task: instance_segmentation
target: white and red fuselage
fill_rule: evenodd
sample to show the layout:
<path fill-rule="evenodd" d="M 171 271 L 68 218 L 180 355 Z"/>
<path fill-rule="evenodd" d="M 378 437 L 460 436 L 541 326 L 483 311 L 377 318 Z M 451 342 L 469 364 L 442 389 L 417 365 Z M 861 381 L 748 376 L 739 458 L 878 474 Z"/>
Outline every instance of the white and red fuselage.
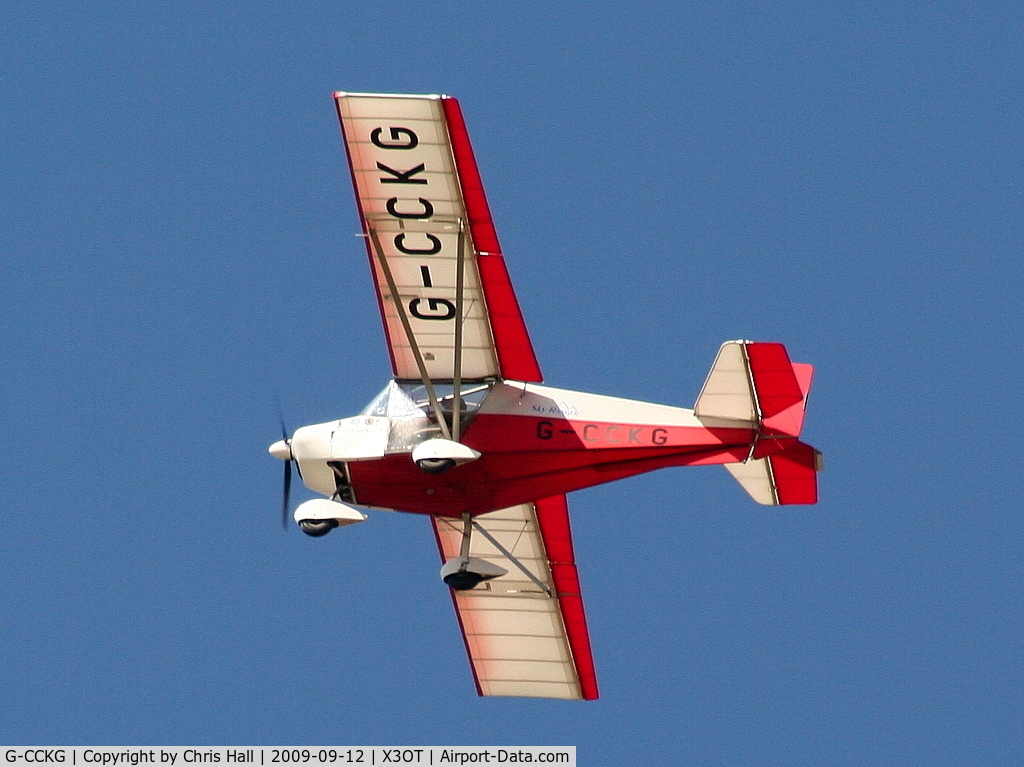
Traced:
<path fill-rule="evenodd" d="M 738 426 L 722 419 L 698 418 L 693 410 L 511 381 L 466 387 L 461 443 L 481 453 L 480 458 L 440 474 L 427 474 L 411 459 L 412 448 L 439 433 L 418 383 L 391 383 L 361 416 L 300 428 L 292 438 L 292 450 L 305 483 L 314 491 L 362 506 L 442 516 L 476 515 L 541 498 L 557 495 L 665 467 L 741 462 L 785 451 L 797 438 L 759 435 L 758 429 Z"/>

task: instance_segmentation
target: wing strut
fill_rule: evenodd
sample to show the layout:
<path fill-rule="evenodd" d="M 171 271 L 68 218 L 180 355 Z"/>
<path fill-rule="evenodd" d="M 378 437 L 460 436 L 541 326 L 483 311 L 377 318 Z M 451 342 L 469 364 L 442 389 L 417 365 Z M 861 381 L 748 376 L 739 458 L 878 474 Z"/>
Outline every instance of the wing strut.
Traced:
<path fill-rule="evenodd" d="M 447 422 L 440 407 L 436 394 L 414 335 L 396 284 L 381 245 L 375 228 L 368 225 L 368 232 L 380 265 L 385 276 L 392 299 L 397 309 L 401 322 L 420 373 L 422 381 L 427 392 L 430 404 L 443 435 L 447 439 L 452 439 Z"/>
<path fill-rule="evenodd" d="M 454 341 L 453 400 L 452 425 L 450 430 L 442 411 L 409 320 L 388 263 L 385 257 L 375 228 L 368 227 L 369 235 L 395 305 L 435 416 L 445 438 L 459 442 L 461 434 L 461 377 L 462 371 L 465 279 L 465 227 L 460 219 L 456 272 L 456 299 Z"/>
<path fill-rule="evenodd" d="M 544 583 L 533 573 L 510 551 L 505 547 L 492 535 L 482 526 L 477 521 L 472 521 L 472 527 L 485 537 L 488 541 L 526 576 L 531 581 L 549 596 L 552 596 L 552 592 L 548 585 Z"/>

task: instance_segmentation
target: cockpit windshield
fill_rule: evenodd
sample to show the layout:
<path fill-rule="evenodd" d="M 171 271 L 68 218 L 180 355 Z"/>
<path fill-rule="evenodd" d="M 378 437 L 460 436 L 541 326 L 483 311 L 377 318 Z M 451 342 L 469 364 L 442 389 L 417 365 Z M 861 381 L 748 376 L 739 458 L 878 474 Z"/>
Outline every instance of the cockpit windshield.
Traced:
<path fill-rule="evenodd" d="M 405 388 L 393 379 L 362 411 L 360 415 L 395 418 L 406 418 L 423 416 L 423 411 L 417 405 Z"/>
<path fill-rule="evenodd" d="M 426 388 L 422 383 L 392 381 L 362 411 L 362 415 L 386 417 L 392 420 L 388 448 L 388 452 L 405 452 L 427 439 L 442 435 L 436 416 L 432 411 Z M 475 384 L 461 390 L 460 403 L 460 422 L 462 430 L 467 427 L 489 391 L 491 384 Z M 435 394 L 446 422 L 451 428 L 454 403 L 454 388 L 452 384 L 434 384 Z"/>

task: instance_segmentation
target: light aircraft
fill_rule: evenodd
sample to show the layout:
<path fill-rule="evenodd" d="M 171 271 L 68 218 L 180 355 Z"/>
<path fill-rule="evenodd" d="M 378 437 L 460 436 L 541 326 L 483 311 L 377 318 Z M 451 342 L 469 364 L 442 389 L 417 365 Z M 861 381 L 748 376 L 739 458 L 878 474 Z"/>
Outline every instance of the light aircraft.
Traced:
<path fill-rule="evenodd" d="M 758 504 L 815 504 L 820 453 L 799 440 L 812 373 L 811 365 L 791 363 L 783 345 L 737 340 L 722 344 L 693 410 L 545 386 L 507 271 L 458 102 L 449 96 L 336 93 L 335 99 L 395 377 L 359 415 L 297 429 L 268 448 L 272 455 L 285 461 L 283 519 L 286 526 L 293 461 L 306 487 L 326 497 L 300 503 L 292 515 L 302 530 L 313 537 L 367 519 L 361 508 L 414 512 L 430 518 L 442 560 L 441 577 L 450 588 L 479 695 L 596 700 L 598 690 L 565 500 L 568 492 L 665 467 L 723 464 Z"/>

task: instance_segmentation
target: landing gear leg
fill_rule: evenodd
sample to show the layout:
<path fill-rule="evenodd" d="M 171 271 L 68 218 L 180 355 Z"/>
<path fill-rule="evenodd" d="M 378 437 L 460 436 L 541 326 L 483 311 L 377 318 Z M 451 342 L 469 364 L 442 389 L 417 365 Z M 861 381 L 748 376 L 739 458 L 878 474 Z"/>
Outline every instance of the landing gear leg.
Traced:
<path fill-rule="evenodd" d="M 472 520 L 468 511 L 462 514 L 463 530 L 459 557 L 448 560 L 441 570 L 441 578 L 448 586 L 457 591 L 463 591 L 473 589 L 483 581 L 498 577 L 507 573 L 505 569 L 481 559 L 469 557 L 472 526 Z"/>
<path fill-rule="evenodd" d="M 447 570 L 452 565 L 457 565 L 452 572 L 446 574 L 442 572 L 442 580 L 453 589 L 458 591 L 471 589 L 477 586 L 483 579 L 482 575 L 468 571 L 469 559 L 469 554 L 472 526 L 471 518 L 469 512 L 464 512 L 462 517 L 463 523 L 463 530 L 459 556 L 457 560 L 450 560 L 442 570 Z"/>

